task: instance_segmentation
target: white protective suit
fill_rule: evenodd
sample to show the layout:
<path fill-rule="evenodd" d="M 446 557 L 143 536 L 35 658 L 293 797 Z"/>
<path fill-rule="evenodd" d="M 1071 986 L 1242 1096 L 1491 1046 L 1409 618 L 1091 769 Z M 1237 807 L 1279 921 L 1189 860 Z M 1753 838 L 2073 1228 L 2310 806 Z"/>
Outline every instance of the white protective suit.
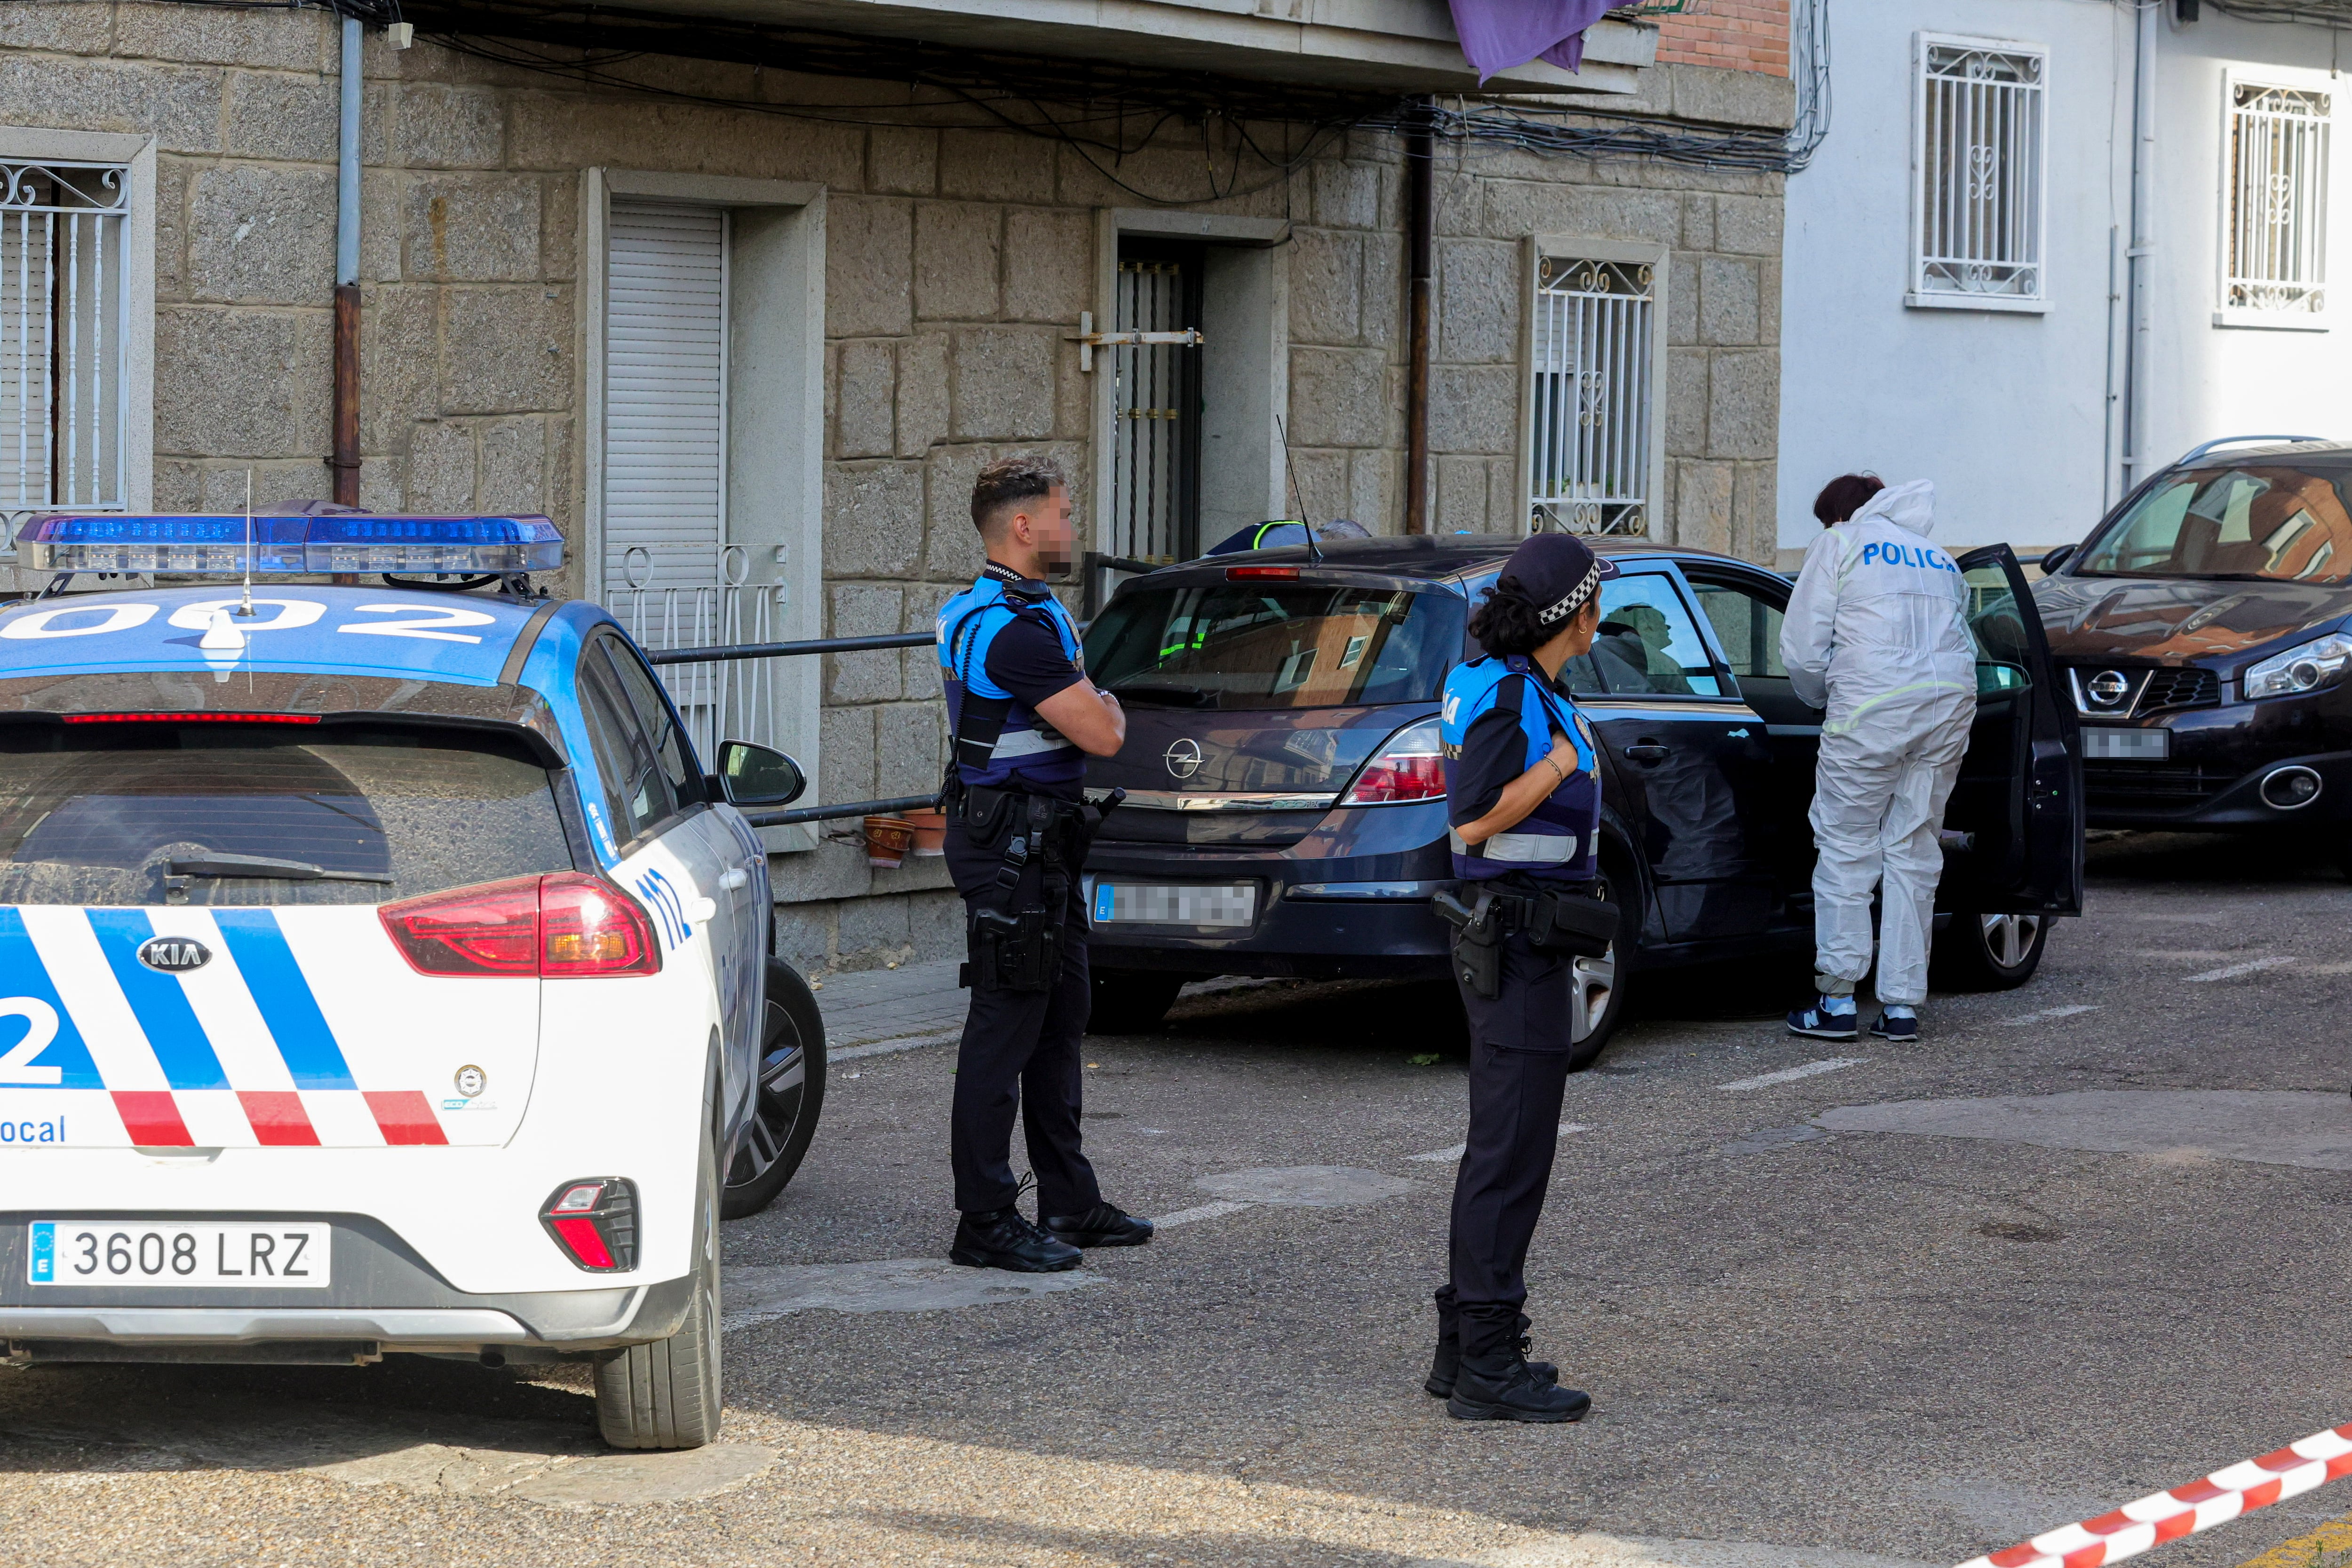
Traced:
<path fill-rule="evenodd" d="M 1877 991 L 1881 1002 L 1916 1006 L 1925 999 L 1934 898 L 1942 866 L 1938 832 L 1976 710 L 1975 645 L 1966 620 L 1967 591 L 1959 569 L 1926 538 L 1933 525 L 1933 485 L 1920 480 L 1878 491 L 1849 522 L 1824 528 L 1810 547 L 1782 627 L 1781 654 L 1797 696 L 1826 709 L 1810 819 L 1819 852 L 1814 875 L 1818 989 L 1828 995 L 1850 994 L 1869 969 L 1872 956 L 1871 898 L 1884 877 Z"/>

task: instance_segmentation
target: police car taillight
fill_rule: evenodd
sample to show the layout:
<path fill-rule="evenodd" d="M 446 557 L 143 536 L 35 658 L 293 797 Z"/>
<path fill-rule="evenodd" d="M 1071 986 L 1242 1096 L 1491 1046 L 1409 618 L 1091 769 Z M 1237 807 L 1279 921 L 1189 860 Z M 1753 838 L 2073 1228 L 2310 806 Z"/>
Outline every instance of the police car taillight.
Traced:
<path fill-rule="evenodd" d="M 620 1177 L 598 1177 L 569 1182 L 557 1188 L 541 1210 L 542 1224 L 577 1267 L 591 1272 L 625 1271 L 635 1266 L 636 1196 L 633 1183 Z"/>
<path fill-rule="evenodd" d="M 1418 801 L 1442 798 L 1445 792 L 1439 720 L 1433 717 L 1414 723 L 1397 732 L 1379 754 L 1364 764 L 1338 803 L 1344 807 Z"/>
<path fill-rule="evenodd" d="M 478 884 L 384 904 L 378 911 L 383 926 L 414 969 L 427 976 L 567 978 L 657 974 L 661 967 L 660 947 L 644 907 L 614 884 L 575 871 Z"/>

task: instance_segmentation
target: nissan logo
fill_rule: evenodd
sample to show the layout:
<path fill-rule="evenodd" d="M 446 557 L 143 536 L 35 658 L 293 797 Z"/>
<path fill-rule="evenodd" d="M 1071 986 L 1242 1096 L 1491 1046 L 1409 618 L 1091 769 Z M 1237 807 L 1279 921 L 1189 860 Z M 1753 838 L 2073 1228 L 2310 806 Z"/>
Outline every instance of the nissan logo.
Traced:
<path fill-rule="evenodd" d="M 1178 779 L 1188 779 L 1196 773 L 1202 761 L 1202 752 L 1198 743 L 1191 738 L 1179 738 L 1168 747 L 1163 758 L 1171 776 Z"/>
<path fill-rule="evenodd" d="M 2131 688 L 2128 679 L 2119 671 L 2108 670 L 2095 675 L 2087 683 L 2087 692 L 2094 703 L 2104 707 L 2113 707 L 2123 702 Z"/>
<path fill-rule="evenodd" d="M 151 938 L 137 948 L 137 957 L 146 967 L 164 973 L 177 973 L 195 970 L 208 963 L 212 955 L 206 946 L 191 938 L 165 936 Z"/>

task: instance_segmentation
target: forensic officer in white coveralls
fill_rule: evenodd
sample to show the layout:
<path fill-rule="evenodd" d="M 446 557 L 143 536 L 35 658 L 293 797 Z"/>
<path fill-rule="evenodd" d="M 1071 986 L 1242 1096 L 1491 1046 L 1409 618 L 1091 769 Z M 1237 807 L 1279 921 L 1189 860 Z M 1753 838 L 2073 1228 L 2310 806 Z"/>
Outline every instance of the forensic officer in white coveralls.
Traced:
<path fill-rule="evenodd" d="M 1870 1033 L 1897 1042 L 1918 1038 L 1917 1010 L 1926 997 L 1934 899 L 1942 867 L 1939 831 L 1976 712 L 1976 659 L 1962 573 L 1932 542 L 1934 489 L 1927 480 L 1887 487 L 1873 476 L 1851 474 L 1832 481 L 1814 504 L 1824 530 L 1810 547 L 1782 627 L 1781 653 L 1796 695 L 1813 706 L 1825 706 L 1811 821 L 1815 838 L 1816 997 L 1787 1018 L 1791 1032 L 1828 1040 L 1853 1040 L 1859 1030 L 1854 989 L 1872 967 L 1872 893 L 1882 885 L 1876 991 L 1882 1010 Z"/>

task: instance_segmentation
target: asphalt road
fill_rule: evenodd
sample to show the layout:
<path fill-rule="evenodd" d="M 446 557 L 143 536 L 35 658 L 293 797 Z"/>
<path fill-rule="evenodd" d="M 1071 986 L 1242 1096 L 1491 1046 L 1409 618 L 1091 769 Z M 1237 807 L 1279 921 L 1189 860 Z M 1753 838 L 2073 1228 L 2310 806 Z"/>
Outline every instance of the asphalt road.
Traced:
<path fill-rule="evenodd" d="M 1091 1042 L 1087 1131 L 1109 1195 L 1135 1211 L 1181 1217 L 1150 1248 L 1091 1254 L 1083 1274 L 1038 1282 L 950 1270 L 943 1126 L 954 1053 L 938 1046 L 842 1063 L 813 1157 L 771 1213 L 730 1227 L 726 1443 L 695 1456 L 613 1457 L 597 1450 L 583 1380 L 411 1360 L 358 1371 L 75 1367 L 0 1374 L 0 1560 L 31 1563 L 1142 1563 L 1869 1568 L 1874 1560 L 1948 1564 L 2352 1417 L 2352 1338 L 2342 1325 L 2352 1218 L 2352 1072 L 2338 1019 L 2352 997 L 2347 883 L 2294 849 L 2129 838 L 2094 845 L 2091 915 L 2060 927 L 2040 977 L 2021 992 L 1935 998 L 1919 1044 L 1831 1046 L 1783 1037 L 1769 977 L 1730 973 L 1662 983 L 1598 1070 L 1571 1080 L 1553 1193 L 1531 1267 L 1538 1347 L 1596 1401 L 1584 1424 L 1547 1429 L 1453 1422 L 1421 1391 L 1463 1098 L 1461 1046 L 1444 996 L 1410 986 L 1261 986 L 1186 999 L 1163 1034 Z M 2238 1563 L 2352 1507 L 2349 1481 L 2152 1554 L 2173 1568 Z"/>

